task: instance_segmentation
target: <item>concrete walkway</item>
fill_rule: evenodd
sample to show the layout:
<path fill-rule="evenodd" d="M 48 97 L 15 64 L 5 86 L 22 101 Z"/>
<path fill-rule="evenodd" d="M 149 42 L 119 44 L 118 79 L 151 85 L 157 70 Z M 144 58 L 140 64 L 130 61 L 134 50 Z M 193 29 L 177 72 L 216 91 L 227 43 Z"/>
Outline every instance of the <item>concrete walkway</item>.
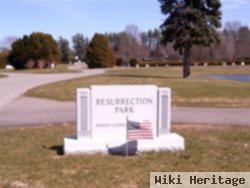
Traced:
<path fill-rule="evenodd" d="M 44 124 L 75 122 L 76 120 L 76 104 L 73 102 L 60 102 L 52 100 L 32 98 L 28 97 L 21 97 L 16 99 L 10 104 L 0 110 L 0 127 L 25 126 L 30 126 Z M 206 108 L 192 108 L 174 107 L 172 110 L 172 123 L 177 123 L 208 124 L 223 125 L 239 125 L 250 126 L 250 109 L 228 109 Z"/>
<path fill-rule="evenodd" d="M 26 91 L 34 87 L 41 85 L 58 81 L 70 79 L 80 77 L 93 75 L 100 74 L 104 72 L 104 70 L 98 69 L 95 69 L 91 70 L 84 70 L 83 72 L 79 73 L 75 73 L 53 74 L 38 74 L 16 73 L 3 73 L 9 76 L 8 77 L 0 79 L 0 109 L 21 95 Z"/>

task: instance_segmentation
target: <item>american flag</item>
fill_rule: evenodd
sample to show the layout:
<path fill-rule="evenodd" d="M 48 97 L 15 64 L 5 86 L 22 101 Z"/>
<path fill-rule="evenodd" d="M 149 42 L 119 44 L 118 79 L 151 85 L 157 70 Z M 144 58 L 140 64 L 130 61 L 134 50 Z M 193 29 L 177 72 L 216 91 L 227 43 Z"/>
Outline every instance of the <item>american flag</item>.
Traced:
<path fill-rule="evenodd" d="M 128 119 L 127 124 L 127 140 L 129 141 L 141 139 L 153 139 L 153 134 L 151 124 L 148 120 L 142 122 L 142 123 L 130 121 Z"/>

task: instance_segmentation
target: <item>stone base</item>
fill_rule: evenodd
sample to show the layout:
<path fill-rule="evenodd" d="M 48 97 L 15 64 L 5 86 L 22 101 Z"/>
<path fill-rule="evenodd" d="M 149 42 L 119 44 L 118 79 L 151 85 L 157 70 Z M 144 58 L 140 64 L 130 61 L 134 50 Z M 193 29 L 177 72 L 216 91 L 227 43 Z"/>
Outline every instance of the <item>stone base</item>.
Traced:
<path fill-rule="evenodd" d="M 67 154 L 82 154 L 105 153 L 110 153 L 111 150 L 116 152 L 114 153 L 120 153 L 119 151 L 124 151 L 126 144 L 117 142 L 114 141 L 107 144 L 105 142 L 104 144 L 102 140 L 94 140 L 88 137 L 84 138 L 77 139 L 76 137 L 68 137 L 64 138 L 64 153 Z M 163 135 L 153 140 L 144 140 L 132 141 L 135 143 L 129 142 L 128 147 L 129 145 L 129 150 L 133 149 L 134 151 L 136 148 L 136 152 L 162 151 L 171 151 L 184 150 L 185 148 L 185 142 L 183 137 L 175 133 L 164 135 Z"/>

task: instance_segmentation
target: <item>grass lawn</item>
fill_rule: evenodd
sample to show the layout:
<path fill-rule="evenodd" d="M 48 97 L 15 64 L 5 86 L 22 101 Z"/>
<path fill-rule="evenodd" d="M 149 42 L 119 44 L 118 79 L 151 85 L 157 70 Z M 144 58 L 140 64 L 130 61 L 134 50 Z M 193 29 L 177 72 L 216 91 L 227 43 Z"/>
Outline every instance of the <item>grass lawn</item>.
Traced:
<path fill-rule="evenodd" d="M 64 81 L 42 86 L 33 89 L 27 92 L 26 95 L 35 97 L 39 97 L 66 101 L 71 100 L 75 100 L 75 92 L 76 88 L 87 87 L 91 85 L 101 85 L 105 84 L 109 85 L 116 84 L 154 84 L 163 87 L 171 87 L 173 92 L 173 106 L 185 106 L 208 107 L 250 107 L 250 83 L 238 82 L 239 81 L 216 80 L 208 79 L 206 76 L 210 74 L 250 74 L 250 66 L 240 67 L 223 67 L 192 67 L 192 74 L 191 78 L 185 80 L 181 78 L 182 72 L 182 68 L 180 67 L 162 68 L 164 67 L 158 68 L 122 69 L 112 69 L 108 71 L 103 75 L 84 78 L 80 78 L 67 81 Z"/>
<path fill-rule="evenodd" d="M 0 187 L 10 187 L 16 184 L 22 184 L 37 188 L 44 187 L 58 187 L 62 188 L 73 187 L 138 187 L 148 187 L 149 183 L 149 171 L 250 171 L 250 127 L 226 126 L 205 126 L 183 125 L 175 125 L 173 131 L 179 133 L 185 137 L 186 141 L 186 151 L 172 153 L 165 152 L 141 154 L 140 156 L 128 157 L 112 156 L 99 154 L 95 155 L 69 156 L 63 156 L 56 153 L 62 151 L 63 139 L 64 135 L 75 135 L 75 126 L 71 125 L 66 125 L 62 126 L 48 126 L 24 128 L 0 128 Z"/>
<path fill-rule="evenodd" d="M 55 67 L 54 71 L 53 72 L 50 68 L 42 69 L 32 69 L 16 70 L 1 70 L 1 72 L 18 73 L 28 73 L 39 74 L 60 73 L 69 73 L 80 72 L 75 70 L 70 70 L 68 69 L 68 65 L 64 64 L 60 64 Z"/>

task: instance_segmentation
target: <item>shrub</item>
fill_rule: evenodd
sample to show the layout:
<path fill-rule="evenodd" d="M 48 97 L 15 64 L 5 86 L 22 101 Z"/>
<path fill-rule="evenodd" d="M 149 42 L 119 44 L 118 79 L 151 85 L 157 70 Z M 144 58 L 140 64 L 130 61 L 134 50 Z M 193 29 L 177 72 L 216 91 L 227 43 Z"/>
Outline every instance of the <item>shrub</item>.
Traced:
<path fill-rule="evenodd" d="M 88 64 L 89 68 L 98 68 L 103 67 L 105 68 L 114 66 L 116 62 L 116 58 L 112 50 L 109 46 L 108 38 L 104 35 L 100 34 L 95 34 L 95 35 L 91 41 L 87 49 L 86 59 Z"/>
<path fill-rule="evenodd" d="M 166 61 L 158 60 L 160 61 L 144 61 L 140 62 L 141 67 L 142 66 L 145 66 L 147 64 L 152 67 L 159 66 L 167 66 L 165 65 L 174 66 L 180 66 L 182 65 L 182 61 L 174 60 L 175 61 L 170 60 Z"/>
<path fill-rule="evenodd" d="M 158 60 L 160 61 L 154 60 L 156 61 L 142 61 L 139 63 L 141 67 L 142 66 L 147 65 L 147 64 L 152 67 L 159 66 L 164 66 L 168 65 L 169 66 L 182 66 L 183 64 L 184 63 L 180 60 Z M 192 60 L 190 63 L 190 65 L 196 65 L 203 66 L 205 62 L 206 64 L 207 62 L 208 66 L 213 66 L 222 65 L 222 62 L 224 61 L 216 60 L 204 60 L 200 61 Z"/>
<path fill-rule="evenodd" d="M 58 63 L 60 58 L 60 53 L 58 49 L 56 41 L 55 41 L 51 35 L 42 33 L 33 33 L 29 36 L 25 35 L 22 39 L 19 39 L 15 42 L 12 45 L 12 49 L 8 57 L 9 63 L 17 69 L 34 68 L 45 68 L 49 66 L 53 63 Z"/>
<path fill-rule="evenodd" d="M 130 59 L 129 64 L 131 67 L 135 67 L 136 65 L 137 63 L 138 65 L 138 60 L 133 58 L 134 59 Z"/>
<path fill-rule="evenodd" d="M 129 63 L 121 58 L 118 58 L 116 62 L 116 66 L 127 66 L 128 64 Z"/>
<path fill-rule="evenodd" d="M 125 63 L 124 62 L 122 58 L 118 58 L 116 62 L 116 66 L 121 66 Z"/>

